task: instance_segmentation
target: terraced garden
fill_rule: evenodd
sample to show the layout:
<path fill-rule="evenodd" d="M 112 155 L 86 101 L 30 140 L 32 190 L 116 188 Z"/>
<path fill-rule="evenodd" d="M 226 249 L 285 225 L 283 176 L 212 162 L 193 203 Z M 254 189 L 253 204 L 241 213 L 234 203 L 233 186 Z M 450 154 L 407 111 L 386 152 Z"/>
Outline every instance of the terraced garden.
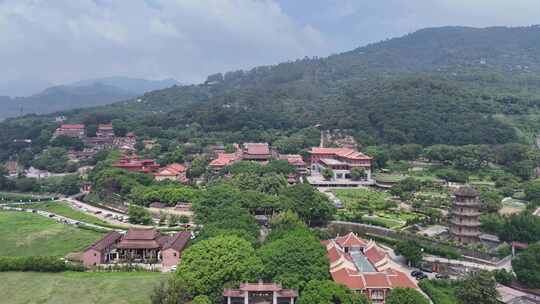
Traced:
<path fill-rule="evenodd" d="M 400 228 L 406 225 L 408 221 L 412 221 L 422 219 L 423 215 L 404 210 L 398 205 L 398 202 L 392 200 L 390 194 L 383 192 L 375 191 L 365 188 L 359 188 L 355 189 L 336 189 L 332 190 L 333 194 L 340 199 L 345 209 L 338 211 L 338 216 L 341 220 L 362 222 L 384 227 L 396 229 Z"/>

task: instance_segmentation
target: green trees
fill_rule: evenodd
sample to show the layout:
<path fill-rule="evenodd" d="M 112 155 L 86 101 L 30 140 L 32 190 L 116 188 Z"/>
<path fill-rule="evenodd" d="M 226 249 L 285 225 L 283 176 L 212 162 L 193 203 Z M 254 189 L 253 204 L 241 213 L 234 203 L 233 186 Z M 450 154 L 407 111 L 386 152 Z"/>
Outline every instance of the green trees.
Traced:
<path fill-rule="evenodd" d="M 502 201 L 503 197 L 498 192 L 492 191 L 483 191 L 480 195 L 481 207 L 482 211 L 488 213 L 493 213 L 497 212 L 501 207 L 502 209 Z"/>
<path fill-rule="evenodd" d="M 264 278 L 270 281 L 279 282 L 290 288 L 294 288 L 303 289 L 310 280 L 323 280 L 328 278 L 328 270 L 329 266 L 325 250 L 316 238 L 305 228 L 301 228 L 281 235 L 279 238 L 272 238 L 259 249 L 258 253 L 262 261 L 264 268 L 263 272 Z"/>
<path fill-rule="evenodd" d="M 330 303 L 351 304 L 368 304 L 369 300 L 363 294 L 354 292 L 343 285 L 341 285 L 329 280 L 312 280 L 307 284 L 298 300 L 298 304 L 326 304 Z"/>
<path fill-rule="evenodd" d="M 67 171 L 69 169 L 68 164 L 68 158 L 66 150 L 62 148 L 54 147 L 55 148 L 50 148 L 43 152 L 38 158 L 33 161 L 32 165 L 39 169 L 46 170 L 51 172 L 60 173 Z"/>
<path fill-rule="evenodd" d="M 385 301 L 386 304 L 430 304 L 429 300 L 423 295 L 419 292 L 414 289 L 408 288 L 393 288 Z M 470 302 L 465 302 L 468 303 Z"/>
<path fill-rule="evenodd" d="M 152 223 L 152 218 L 150 212 L 145 209 L 145 208 L 138 206 L 134 205 L 130 205 L 128 210 L 129 222 L 133 224 L 137 224 L 148 225 Z"/>
<path fill-rule="evenodd" d="M 298 214 L 301 219 L 309 225 L 322 225 L 331 219 L 336 212 L 336 208 L 330 202 L 327 196 L 317 191 L 315 188 L 308 184 L 300 184 L 287 188 L 282 191 L 282 196 L 288 199 L 286 207 Z"/>
<path fill-rule="evenodd" d="M 516 274 L 518 281 L 522 283 L 531 288 L 540 288 L 540 243 L 536 243 L 531 245 L 525 250 L 517 255 L 517 257 L 512 261 L 512 265 L 513 269 Z"/>
<path fill-rule="evenodd" d="M 526 197 L 526 199 L 536 204 L 540 204 L 540 180 L 535 180 L 525 184 L 525 188 L 524 189 Z"/>
<path fill-rule="evenodd" d="M 351 179 L 357 181 L 367 178 L 367 174 L 365 170 L 361 168 L 355 167 L 350 171 L 350 173 Z"/>
<path fill-rule="evenodd" d="M 51 142 L 51 146 L 63 148 L 68 149 L 81 150 L 85 147 L 84 146 L 83 142 L 78 138 L 62 135 L 61 135 L 52 140 Z"/>
<path fill-rule="evenodd" d="M 491 304 L 495 304 L 499 303 L 498 298 L 498 293 L 496 289 L 496 282 L 493 276 L 490 272 L 482 270 L 474 273 L 469 273 L 456 290 L 456 294 L 459 300 L 463 303 Z"/>
<path fill-rule="evenodd" d="M 523 213 L 510 216 L 510 218 L 506 219 L 503 227 L 499 234 L 500 238 L 505 241 L 516 241 L 530 243 L 540 241 L 540 218 L 524 211 Z"/>
<path fill-rule="evenodd" d="M 128 130 L 128 126 L 125 121 L 124 121 L 120 119 L 113 119 L 112 121 L 113 129 L 115 136 L 123 137 L 127 134 Z"/>
<path fill-rule="evenodd" d="M 155 286 L 150 297 L 151 304 L 180 304 L 189 303 L 190 299 L 189 295 L 186 291 L 186 283 L 182 281 L 171 278 L 166 281 L 163 281 L 159 284 Z"/>
<path fill-rule="evenodd" d="M 334 174 L 333 170 L 329 168 L 324 168 L 321 173 L 324 179 L 327 180 L 331 180 L 333 178 Z"/>
<path fill-rule="evenodd" d="M 400 254 L 400 255 L 404 256 L 411 265 L 417 265 L 422 259 L 422 250 L 420 246 L 420 245 L 413 241 L 403 241 L 399 243 L 398 244 L 396 248 L 396 253 Z"/>
<path fill-rule="evenodd" d="M 210 239 L 201 241 L 193 245 L 184 251 L 182 255 L 182 262 L 179 266 L 176 273 L 176 279 L 186 283 L 186 291 L 191 297 L 195 297 L 199 295 L 206 295 L 214 302 L 219 302 L 222 298 L 222 292 L 224 287 L 231 287 L 243 282 L 252 282 L 257 280 L 262 270 L 262 264 L 260 259 L 256 256 L 255 251 L 249 242 L 235 236 L 220 236 Z"/>

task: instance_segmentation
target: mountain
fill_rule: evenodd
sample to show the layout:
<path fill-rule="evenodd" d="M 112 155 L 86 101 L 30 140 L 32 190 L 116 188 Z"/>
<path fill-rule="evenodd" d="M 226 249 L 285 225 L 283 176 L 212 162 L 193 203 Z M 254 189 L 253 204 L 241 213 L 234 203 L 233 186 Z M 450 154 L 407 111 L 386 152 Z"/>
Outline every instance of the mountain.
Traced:
<path fill-rule="evenodd" d="M 170 78 L 161 80 L 150 80 L 137 78 L 121 77 L 107 77 L 105 78 L 100 78 L 84 80 L 69 84 L 69 86 L 74 87 L 87 86 L 95 84 L 100 84 L 115 87 L 134 94 L 139 95 L 143 94 L 147 92 L 161 89 L 171 87 L 176 85 L 180 85 L 180 83 L 174 79 Z"/>
<path fill-rule="evenodd" d="M 424 29 L 403 37 L 391 39 L 325 58 L 308 58 L 249 70 L 210 75 L 204 84 L 169 88 L 144 94 L 139 100 L 92 109 L 96 112 L 123 113 L 124 119 L 135 122 L 150 116 L 148 127 L 165 130 L 196 122 L 206 131 L 227 131 L 301 128 L 317 124 L 325 128 L 348 129 L 359 137 L 369 138 L 382 143 L 401 143 L 414 142 L 424 144 L 448 143 L 457 144 L 480 143 L 498 143 L 521 140 L 540 129 L 540 124 L 535 121 L 524 130 L 518 128 L 525 118 L 537 117 L 540 100 L 540 26 L 514 28 L 500 27 L 483 28 L 449 27 Z"/>
<path fill-rule="evenodd" d="M 275 140 L 280 131 L 291 134 L 302 128 L 318 125 L 325 129 L 341 129 L 349 133 L 365 144 L 393 144 L 418 143 L 423 145 L 444 144 L 495 144 L 530 141 L 540 130 L 540 26 L 510 28 L 506 27 L 477 28 L 463 27 L 446 27 L 426 29 L 324 58 L 307 58 L 278 64 L 208 76 L 207 82 L 198 85 L 176 86 L 146 93 L 138 98 L 103 106 L 64 112 L 71 121 L 85 121 L 88 117 L 108 115 L 122 120 L 139 135 L 162 138 L 189 138 L 194 135 L 183 130 L 190 126 L 200 134 L 219 134 L 218 138 L 233 140 Z M 50 117 L 39 116 L 5 122 L 13 126 L 21 122 L 51 121 Z"/>
<path fill-rule="evenodd" d="M 115 102 L 124 100 L 135 97 L 146 92 L 173 86 L 179 84 L 175 79 L 156 80 L 150 80 L 121 77 L 110 77 L 90 80 L 85 80 L 70 84 L 50 87 L 37 94 L 26 97 L 17 97 L 13 98 L 6 96 L 0 96 L 0 119 L 22 115 L 31 113 L 36 114 L 43 114 L 79 108 L 83 108 L 109 104 Z"/>

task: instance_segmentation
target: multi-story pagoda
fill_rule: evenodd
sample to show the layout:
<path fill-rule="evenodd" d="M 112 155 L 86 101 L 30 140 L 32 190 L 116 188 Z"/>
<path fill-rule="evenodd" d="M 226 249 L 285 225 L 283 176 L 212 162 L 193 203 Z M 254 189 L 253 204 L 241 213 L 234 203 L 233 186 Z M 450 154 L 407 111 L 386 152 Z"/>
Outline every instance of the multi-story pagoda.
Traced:
<path fill-rule="evenodd" d="M 479 196 L 478 192 L 472 186 L 462 186 L 454 193 L 455 197 L 452 207 L 450 217 L 450 235 L 456 240 L 462 243 L 475 243 L 479 241 L 480 229 L 480 223 L 479 218 L 481 214 Z"/>

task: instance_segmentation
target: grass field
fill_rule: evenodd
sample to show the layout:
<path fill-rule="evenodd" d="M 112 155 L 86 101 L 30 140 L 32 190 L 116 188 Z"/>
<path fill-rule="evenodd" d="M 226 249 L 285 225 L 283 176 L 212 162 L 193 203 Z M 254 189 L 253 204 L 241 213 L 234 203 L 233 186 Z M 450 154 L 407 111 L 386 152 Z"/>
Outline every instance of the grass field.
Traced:
<path fill-rule="evenodd" d="M 70 252 L 83 249 L 102 236 L 102 234 L 94 231 L 84 230 L 74 227 L 58 223 L 53 220 L 32 213 L 18 212 L 5 212 L 0 212 L 0 256 L 17 256 L 56 255 L 63 256 Z"/>
<path fill-rule="evenodd" d="M 74 272 L 52 273 L 18 272 L 0 273 L 0 292 L 2 296 L 0 302 L 6 304 L 66 304 L 70 303 L 85 304 L 111 303 L 120 304 L 143 304 L 150 303 L 150 295 L 154 286 L 162 279 L 166 278 L 166 275 L 159 273 L 134 272 L 128 273 L 102 273 Z"/>

